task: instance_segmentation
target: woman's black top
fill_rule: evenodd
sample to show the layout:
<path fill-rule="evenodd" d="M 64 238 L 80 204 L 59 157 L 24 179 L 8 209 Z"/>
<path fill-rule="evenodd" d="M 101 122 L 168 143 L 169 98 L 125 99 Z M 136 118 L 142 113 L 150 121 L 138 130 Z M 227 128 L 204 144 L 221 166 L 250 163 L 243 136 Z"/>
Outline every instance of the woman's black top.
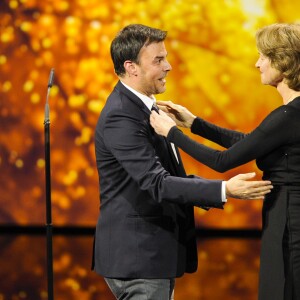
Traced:
<path fill-rule="evenodd" d="M 300 300 L 300 96 L 286 105 L 281 106 L 270 113 L 253 132 L 247 134 L 222 128 L 214 125 L 199 118 L 196 118 L 191 128 L 192 132 L 219 144 L 228 149 L 223 151 L 219 151 L 205 146 L 194 141 L 174 126 L 170 131 L 167 138 L 197 160 L 217 171 L 223 172 L 256 159 L 257 165 L 263 172 L 263 179 L 272 181 L 274 187 L 271 192 L 265 196 L 262 211 L 262 228 L 261 251 L 258 300 Z"/>

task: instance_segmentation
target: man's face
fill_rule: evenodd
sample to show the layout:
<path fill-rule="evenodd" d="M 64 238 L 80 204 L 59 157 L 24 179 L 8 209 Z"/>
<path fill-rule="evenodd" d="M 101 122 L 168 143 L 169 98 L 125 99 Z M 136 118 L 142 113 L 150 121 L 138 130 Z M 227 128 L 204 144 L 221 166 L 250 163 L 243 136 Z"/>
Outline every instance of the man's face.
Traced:
<path fill-rule="evenodd" d="M 138 91 L 148 96 L 155 94 L 163 93 L 166 89 L 166 79 L 167 73 L 171 70 L 171 66 L 167 60 L 167 52 L 165 46 L 163 42 L 153 43 L 147 46 L 142 48 L 139 55 L 139 64 L 136 64 L 136 82 Z"/>

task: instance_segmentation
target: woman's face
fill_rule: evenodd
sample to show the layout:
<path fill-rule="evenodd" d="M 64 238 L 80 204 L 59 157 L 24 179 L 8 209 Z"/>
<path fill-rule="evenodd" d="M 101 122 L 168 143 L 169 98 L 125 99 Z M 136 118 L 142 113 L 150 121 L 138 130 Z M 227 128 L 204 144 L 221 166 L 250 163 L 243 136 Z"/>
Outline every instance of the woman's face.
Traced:
<path fill-rule="evenodd" d="M 277 86 L 283 79 L 283 77 L 280 71 L 279 71 L 275 68 L 271 66 L 271 62 L 269 58 L 261 53 L 255 65 L 256 68 L 258 68 L 261 74 L 261 80 L 262 84 L 269 85 L 277 87 Z"/>

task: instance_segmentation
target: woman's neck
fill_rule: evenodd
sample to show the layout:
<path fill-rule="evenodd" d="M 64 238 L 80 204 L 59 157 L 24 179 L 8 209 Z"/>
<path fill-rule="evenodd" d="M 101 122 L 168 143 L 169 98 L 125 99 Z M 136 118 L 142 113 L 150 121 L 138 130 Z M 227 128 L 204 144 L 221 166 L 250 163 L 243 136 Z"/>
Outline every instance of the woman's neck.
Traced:
<path fill-rule="evenodd" d="M 277 89 L 283 100 L 283 104 L 287 104 L 293 100 L 297 97 L 300 96 L 300 91 L 296 91 L 290 88 L 282 81 L 277 85 Z"/>

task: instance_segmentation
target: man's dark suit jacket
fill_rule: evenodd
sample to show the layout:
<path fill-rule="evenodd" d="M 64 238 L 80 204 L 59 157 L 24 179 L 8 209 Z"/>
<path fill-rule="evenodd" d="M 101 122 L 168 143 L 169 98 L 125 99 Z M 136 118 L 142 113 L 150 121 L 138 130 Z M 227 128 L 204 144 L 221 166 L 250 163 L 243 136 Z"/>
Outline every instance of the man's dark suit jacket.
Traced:
<path fill-rule="evenodd" d="M 97 165 L 100 181 L 100 214 L 96 228 L 94 254 L 94 270 L 105 277 L 118 278 L 172 278 L 182 276 L 184 272 L 194 272 L 197 268 L 197 254 L 193 206 L 222 207 L 220 180 L 208 180 L 194 176 L 186 176 L 178 151 L 179 164 L 165 139 L 154 132 L 149 122 L 150 111 L 139 98 L 125 87 L 122 83 L 118 82 L 108 99 L 102 111 L 96 127 L 95 140 Z"/>

